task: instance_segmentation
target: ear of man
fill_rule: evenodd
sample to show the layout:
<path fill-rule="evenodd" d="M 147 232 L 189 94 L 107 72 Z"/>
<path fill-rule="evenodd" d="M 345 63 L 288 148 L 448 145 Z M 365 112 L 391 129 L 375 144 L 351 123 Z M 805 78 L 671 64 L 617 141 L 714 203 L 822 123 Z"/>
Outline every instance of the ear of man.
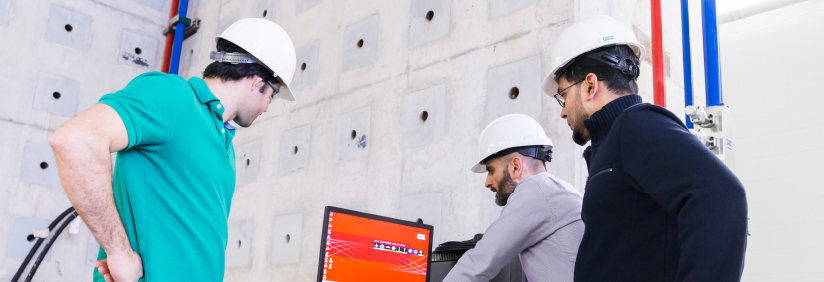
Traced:
<path fill-rule="evenodd" d="M 512 153 L 518 155 L 513 156 L 510 161 L 510 170 L 513 179 L 519 179 L 523 172 L 524 166 L 524 165 L 522 158 L 524 157 L 517 153 Z"/>
<path fill-rule="evenodd" d="M 251 88 L 250 91 L 253 91 L 258 90 L 259 92 L 264 93 L 265 85 L 266 84 L 264 80 L 260 77 L 256 75 L 255 75 L 249 78 L 251 82 L 249 86 Z"/>
<path fill-rule="evenodd" d="M 596 94 L 600 89 L 599 81 L 597 75 L 593 73 L 589 73 L 585 78 L 585 83 L 586 87 L 584 92 L 583 94 L 585 99 L 583 100 L 587 101 L 590 101 L 594 99 Z"/>

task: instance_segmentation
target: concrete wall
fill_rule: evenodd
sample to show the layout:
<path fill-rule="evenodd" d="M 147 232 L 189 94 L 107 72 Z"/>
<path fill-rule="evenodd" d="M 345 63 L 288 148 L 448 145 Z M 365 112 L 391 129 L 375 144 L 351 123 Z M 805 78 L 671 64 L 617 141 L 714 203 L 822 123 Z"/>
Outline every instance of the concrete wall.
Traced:
<path fill-rule="evenodd" d="M 581 147 L 574 144 L 556 101 L 540 91 L 541 80 L 549 71 L 549 51 L 560 32 L 576 20 L 595 14 L 607 14 L 633 26 L 640 39 L 648 45 L 650 34 L 649 2 L 640 0 L 611 1 L 603 0 L 450 0 L 358 1 L 327 0 L 192 0 L 188 16 L 203 20 L 199 32 L 184 42 L 180 70 L 183 77 L 198 76 L 209 62 L 208 54 L 214 47 L 213 37 L 239 18 L 264 17 L 284 26 L 297 47 L 299 67 L 294 87 L 299 100 L 288 104 L 278 100 L 250 129 L 240 129 L 235 139 L 238 161 L 238 184 L 232 205 L 226 281 L 311 281 L 316 275 L 323 206 L 332 205 L 436 225 L 436 241 L 464 240 L 482 231 L 498 216 L 492 193 L 483 187 L 484 175 L 468 172 L 477 159 L 477 137 L 489 121 L 502 114 L 522 111 L 542 123 L 555 145 L 554 161 L 547 166 L 550 172 L 582 188 L 586 170 L 582 170 Z M 20 248 L 15 232 L 51 219 L 70 204 L 55 179 L 54 165 L 42 170 L 38 164 L 51 158 L 46 142 L 51 132 L 70 117 L 94 104 L 103 95 L 120 89 L 137 74 L 160 68 L 164 39 L 159 33 L 168 15 L 169 1 L 112 0 L 44 1 L 0 0 L 0 38 L 18 38 L 0 42 L 0 62 L 13 67 L 0 70 L 5 108 L 0 113 L 1 143 L 0 220 L 0 264 L 0 280 L 12 276 L 21 259 L 8 253 Z M 78 234 L 63 234 L 38 272 L 35 281 L 89 281 L 94 242 L 82 225 Z M 678 6 L 664 5 L 669 109 L 683 113 L 678 15 Z M 639 91 L 646 101 L 652 101 L 650 60 L 644 60 Z M 65 21 L 78 21 L 72 32 L 65 32 Z M 511 89 L 518 86 L 519 96 L 515 100 L 508 98 Z M 430 9 L 435 15 L 430 23 L 423 18 Z M 61 89 L 61 98 L 54 99 L 55 86 Z M 142 47 L 141 55 L 134 54 L 135 44 Z M 365 40 L 362 48 L 355 47 L 359 39 Z"/>

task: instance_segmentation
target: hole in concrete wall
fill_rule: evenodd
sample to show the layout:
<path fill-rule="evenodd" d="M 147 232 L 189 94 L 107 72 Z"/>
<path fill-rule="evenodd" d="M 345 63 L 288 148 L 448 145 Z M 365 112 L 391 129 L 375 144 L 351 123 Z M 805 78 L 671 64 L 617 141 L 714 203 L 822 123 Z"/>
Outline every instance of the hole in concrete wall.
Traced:
<path fill-rule="evenodd" d="M 249 167 L 250 163 L 250 160 L 248 159 L 246 159 L 246 167 Z"/>
<path fill-rule="evenodd" d="M 295 146 L 293 152 L 293 154 L 297 154 L 298 150 L 298 148 L 299 147 Z"/>
<path fill-rule="evenodd" d="M 289 243 L 291 238 L 290 239 L 290 235 L 288 234 L 286 234 L 286 243 Z"/>
<path fill-rule="evenodd" d="M 513 87 L 509 92 L 509 98 L 513 100 L 515 100 L 519 95 L 519 89 L 517 87 Z"/>
<path fill-rule="evenodd" d="M 428 113 L 427 111 L 423 111 L 420 116 L 420 121 L 423 123 L 427 121 L 428 117 Z"/>
<path fill-rule="evenodd" d="M 302 63 L 301 67 L 301 71 L 305 71 L 306 67 L 306 63 Z"/>
<path fill-rule="evenodd" d="M 267 16 L 268 12 L 267 10 L 264 10 L 262 16 L 265 17 Z"/>
<path fill-rule="evenodd" d="M 242 247 L 241 246 L 241 240 L 238 240 L 238 248 Z"/>
<path fill-rule="evenodd" d="M 432 20 L 434 16 L 434 12 L 430 10 L 431 11 L 428 11 L 425 17 L 427 21 L 431 21 Z"/>
<path fill-rule="evenodd" d="M 67 32 L 71 32 L 73 29 L 73 28 L 70 24 L 66 24 L 64 27 L 64 28 Z"/>
<path fill-rule="evenodd" d="M 53 92 L 53 98 L 56 99 L 60 99 L 62 95 L 58 92 Z"/>
<path fill-rule="evenodd" d="M 49 165 L 49 164 L 45 162 L 41 162 L 39 166 L 40 166 L 41 169 L 47 169 Z"/>
<path fill-rule="evenodd" d="M 30 242 L 34 241 L 36 237 L 32 234 L 29 234 L 26 238 L 28 242 Z"/>
<path fill-rule="evenodd" d="M 193 54 L 193 49 L 190 49 L 189 56 L 190 54 L 190 58 Z"/>
<path fill-rule="evenodd" d="M 135 54 L 139 55 L 143 52 L 142 51 L 138 46 L 137 49 L 136 47 L 134 51 L 135 53 Z"/>
<path fill-rule="evenodd" d="M 355 130 L 352 130 L 351 133 L 351 139 L 354 140 L 356 138 L 357 134 Z"/>
<path fill-rule="evenodd" d="M 417 221 L 417 223 L 423 224 L 423 220 L 420 218 L 418 218 Z"/>
<path fill-rule="evenodd" d="M 357 47 L 359 48 L 363 47 L 364 42 L 363 39 L 360 39 L 357 43 Z"/>

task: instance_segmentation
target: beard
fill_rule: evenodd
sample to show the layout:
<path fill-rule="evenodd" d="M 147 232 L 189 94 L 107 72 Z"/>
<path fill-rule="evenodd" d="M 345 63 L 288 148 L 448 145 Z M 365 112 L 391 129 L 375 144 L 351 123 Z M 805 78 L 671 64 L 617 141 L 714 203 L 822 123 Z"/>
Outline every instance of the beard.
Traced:
<path fill-rule="evenodd" d="M 586 128 L 583 121 L 589 118 L 586 114 L 586 112 L 580 100 L 572 105 L 572 111 L 570 111 L 570 114 L 575 117 L 575 121 L 572 122 L 573 126 L 572 133 L 572 138 L 575 143 L 582 146 L 586 144 L 589 140 L 583 136 L 586 134 Z M 579 93 L 575 93 L 574 97 L 580 97 Z"/>
<path fill-rule="evenodd" d="M 589 141 L 583 137 L 583 130 L 577 128 L 573 130 L 572 138 L 575 143 L 582 146 L 586 144 Z"/>
<path fill-rule="evenodd" d="M 508 172 L 508 165 L 503 173 L 504 173 L 503 178 L 498 182 L 498 186 L 497 191 L 495 197 L 495 201 L 497 205 L 501 206 L 505 206 L 509 197 L 514 191 L 517 185 L 512 179 Z"/>

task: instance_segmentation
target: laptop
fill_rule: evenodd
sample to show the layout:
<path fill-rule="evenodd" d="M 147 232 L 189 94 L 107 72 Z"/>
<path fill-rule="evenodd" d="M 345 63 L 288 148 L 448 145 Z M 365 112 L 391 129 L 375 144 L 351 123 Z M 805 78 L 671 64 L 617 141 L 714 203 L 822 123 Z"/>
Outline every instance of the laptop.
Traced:
<path fill-rule="evenodd" d="M 368 282 L 372 281 L 415 282 L 429 282 L 430 253 L 432 242 L 433 227 L 429 225 L 359 212 L 335 207 L 327 206 L 325 210 L 317 282 Z"/>

